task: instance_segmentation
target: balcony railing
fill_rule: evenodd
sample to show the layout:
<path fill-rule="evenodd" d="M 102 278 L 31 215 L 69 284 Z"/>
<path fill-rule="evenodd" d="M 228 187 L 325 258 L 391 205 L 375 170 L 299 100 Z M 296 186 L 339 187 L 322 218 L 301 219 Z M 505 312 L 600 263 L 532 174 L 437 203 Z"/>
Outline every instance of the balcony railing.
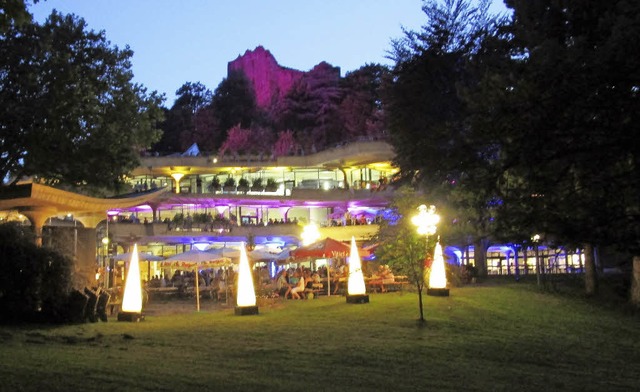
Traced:
<path fill-rule="evenodd" d="M 234 225 L 216 225 L 194 224 L 188 227 L 171 225 L 164 223 L 120 223 L 109 224 L 109 232 L 116 240 L 125 241 L 130 238 L 141 238 L 158 236 L 165 237 L 177 237 L 192 236 L 203 237 L 207 236 L 218 237 L 236 237 L 284 236 L 299 237 L 303 229 L 302 225 L 295 224 L 255 225 L 240 226 Z M 358 240 L 369 240 L 377 231 L 379 226 L 375 224 L 362 225 L 322 227 L 319 230 L 322 238 L 329 237 L 341 241 L 349 241 L 353 235 Z"/>

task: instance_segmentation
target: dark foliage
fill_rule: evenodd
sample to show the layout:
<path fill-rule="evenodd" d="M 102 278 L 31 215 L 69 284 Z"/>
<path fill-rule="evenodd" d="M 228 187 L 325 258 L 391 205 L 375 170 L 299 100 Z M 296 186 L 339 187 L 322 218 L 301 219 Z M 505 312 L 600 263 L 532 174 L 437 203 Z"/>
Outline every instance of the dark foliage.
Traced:
<path fill-rule="evenodd" d="M 0 320 L 4 322 L 38 321 L 53 322 L 62 322 L 67 320 L 67 310 L 68 297 L 71 287 L 72 260 L 51 249 L 36 247 L 32 233 L 29 229 L 13 223 L 0 225 L 0 276 Z"/>
<path fill-rule="evenodd" d="M 161 117 L 160 104 L 163 99 L 154 92 L 148 94 L 144 87 L 133 83 L 130 58 L 134 54 L 128 47 L 121 49 L 111 47 L 103 32 L 89 31 L 84 20 L 71 15 L 62 15 L 54 11 L 43 24 L 28 23 L 10 28 L 0 39 L 0 114 L 0 177 L 14 183 L 27 176 L 36 176 L 48 183 L 111 189 L 116 188 L 123 182 L 123 176 L 139 164 L 139 153 L 160 137 L 156 126 Z"/>

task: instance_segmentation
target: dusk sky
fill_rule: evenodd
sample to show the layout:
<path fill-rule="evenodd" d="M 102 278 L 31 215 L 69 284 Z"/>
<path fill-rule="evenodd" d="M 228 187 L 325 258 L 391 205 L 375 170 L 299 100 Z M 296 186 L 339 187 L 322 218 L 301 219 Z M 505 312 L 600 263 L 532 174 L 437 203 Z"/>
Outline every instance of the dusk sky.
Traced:
<path fill-rule="evenodd" d="M 280 65 L 306 72 L 322 60 L 341 68 L 342 76 L 368 63 L 392 64 L 385 56 L 390 48 L 390 39 L 402 36 L 402 27 L 418 31 L 425 21 L 421 0 L 270 0 L 245 0 L 223 1 L 197 0 L 178 1 L 172 0 L 45 0 L 29 8 L 37 22 L 44 21 L 54 8 L 65 14 L 72 13 L 83 18 L 91 30 L 104 30 L 109 41 L 120 48 L 129 45 L 134 52 L 132 60 L 134 81 L 166 95 L 165 106 L 170 107 L 174 102 L 176 90 L 186 82 L 200 82 L 213 91 L 227 74 L 227 63 L 260 45 L 272 53 Z M 493 12 L 506 12 L 501 0 L 494 0 Z"/>

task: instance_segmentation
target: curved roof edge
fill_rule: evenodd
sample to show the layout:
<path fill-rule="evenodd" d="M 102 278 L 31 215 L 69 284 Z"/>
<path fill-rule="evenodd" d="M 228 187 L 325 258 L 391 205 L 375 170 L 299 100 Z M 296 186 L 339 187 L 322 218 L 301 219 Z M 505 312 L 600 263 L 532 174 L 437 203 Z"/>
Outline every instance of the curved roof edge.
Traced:
<path fill-rule="evenodd" d="M 111 198 L 98 198 L 67 191 L 36 183 L 24 183 L 13 186 L 0 186 L 0 210 L 28 210 L 42 208 L 53 209 L 66 212 L 91 212 L 106 211 L 112 208 L 126 208 L 151 202 L 160 196 L 170 191 L 170 188 L 166 187 L 155 190 Z"/>

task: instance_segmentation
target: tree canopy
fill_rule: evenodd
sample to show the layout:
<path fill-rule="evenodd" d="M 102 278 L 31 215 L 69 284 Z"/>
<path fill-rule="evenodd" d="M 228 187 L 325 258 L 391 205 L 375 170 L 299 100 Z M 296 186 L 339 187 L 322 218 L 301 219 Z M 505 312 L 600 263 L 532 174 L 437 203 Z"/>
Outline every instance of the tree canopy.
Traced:
<path fill-rule="evenodd" d="M 475 123 L 500 142 L 501 165 L 505 181 L 501 189 L 504 202 L 498 213 L 510 217 L 497 222 L 508 222 L 511 228 L 528 229 L 545 233 L 550 241 L 573 244 L 614 245 L 626 251 L 636 252 L 640 251 L 640 175 L 638 161 L 640 152 L 638 113 L 638 89 L 640 78 L 636 65 L 640 55 L 640 4 L 627 1 L 535 1 L 511 1 L 507 4 L 514 9 L 514 16 L 508 28 L 511 59 L 507 67 L 490 69 L 491 80 L 486 82 L 476 96 Z M 501 121 L 490 121 L 500 115 Z"/>
<path fill-rule="evenodd" d="M 392 53 L 396 63 L 387 104 L 391 137 L 402 173 L 416 183 L 421 184 L 433 202 L 442 204 L 452 218 L 451 227 L 457 226 L 479 238 L 509 240 L 522 243 L 536 233 L 542 234 L 547 243 L 562 245 L 612 245 L 629 252 L 639 251 L 640 194 L 638 166 L 638 105 L 639 75 L 637 70 L 640 28 L 640 4 L 628 1 L 593 1 L 515 0 L 505 2 L 514 11 L 510 18 L 487 17 L 480 6 L 475 8 L 466 0 L 447 0 L 443 4 L 426 0 L 424 8 L 428 21 L 421 32 L 406 32 L 404 38 L 394 41 Z"/>
<path fill-rule="evenodd" d="M 130 59 L 133 54 L 129 48 L 122 49 L 111 47 L 103 32 L 88 31 L 85 21 L 72 15 L 63 15 L 54 11 L 43 24 L 32 23 L 10 26 L 0 40 L 0 56 L 3 60 L 0 70 L 0 173 L 5 181 L 15 182 L 25 177 L 35 177 L 50 184 L 64 184 L 111 188 L 118 187 L 124 175 L 138 165 L 140 152 L 150 146 L 160 136 L 156 125 L 162 117 L 160 106 L 163 98 L 154 92 L 148 94 L 144 87 L 133 83 Z"/>
<path fill-rule="evenodd" d="M 405 181 L 420 186 L 430 202 L 447 211 L 450 221 L 443 225 L 443 233 L 447 240 L 466 245 L 473 243 L 482 248 L 491 234 L 492 204 L 495 199 L 495 179 L 499 174 L 494 169 L 495 165 L 493 148 L 478 130 L 471 127 L 469 121 L 469 105 L 463 93 L 465 89 L 476 84 L 481 72 L 472 66 L 485 57 L 481 55 L 483 42 L 495 34 L 494 21 L 487 16 L 488 2 L 482 2 L 477 8 L 464 0 L 448 0 L 443 3 L 427 0 L 422 7 L 428 21 L 421 32 L 406 31 L 403 38 L 393 41 L 391 56 L 397 61 L 393 71 L 393 81 L 385 95 L 390 138 L 396 154 L 395 160 Z M 477 266 L 483 271 L 482 260 L 476 259 Z M 483 251 L 477 251 L 475 255 L 482 255 Z"/>
<path fill-rule="evenodd" d="M 243 72 L 236 71 L 230 73 L 218 86 L 215 90 L 212 99 L 211 108 L 217 124 L 215 134 L 211 135 L 214 140 L 214 145 L 217 149 L 223 144 L 228 135 L 228 131 L 235 126 L 239 126 L 243 128 L 249 128 L 257 117 L 256 97 L 249 80 L 246 77 Z"/>
<path fill-rule="evenodd" d="M 162 125 L 163 134 L 160 140 L 153 147 L 156 151 L 173 152 L 186 149 L 195 142 L 202 148 L 207 148 L 212 138 L 210 137 L 214 123 L 209 106 L 211 106 L 212 92 L 199 82 L 186 82 L 176 92 L 177 97 L 172 107 L 166 111 L 165 119 Z"/>
<path fill-rule="evenodd" d="M 376 256 L 393 267 L 394 271 L 407 276 L 417 289 L 419 298 L 419 305 L 420 321 L 425 322 L 422 296 L 423 290 L 427 285 L 428 268 L 425 261 L 432 253 L 432 249 L 435 244 L 436 235 L 426 239 L 417 233 L 417 228 L 411 221 L 412 217 L 417 214 L 417 206 L 415 202 L 425 197 L 408 187 L 401 187 L 395 194 L 393 200 L 379 229 L 376 240 L 380 243 L 376 252 Z"/>

